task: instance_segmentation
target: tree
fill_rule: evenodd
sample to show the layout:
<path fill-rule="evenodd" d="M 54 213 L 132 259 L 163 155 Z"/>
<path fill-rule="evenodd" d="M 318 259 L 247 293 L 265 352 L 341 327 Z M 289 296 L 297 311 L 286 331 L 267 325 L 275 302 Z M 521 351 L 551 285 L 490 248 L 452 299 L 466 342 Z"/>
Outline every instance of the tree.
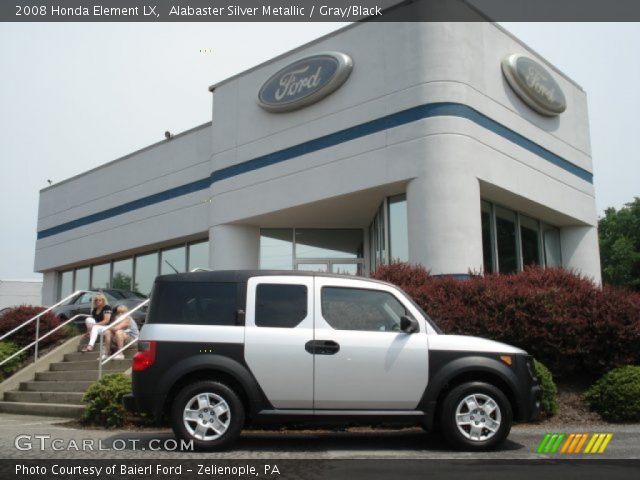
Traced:
<path fill-rule="evenodd" d="M 133 289 L 132 286 L 132 277 L 121 272 L 116 272 L 112 280 L 112 285 L 111 283 L 112 288 L 126 290 L 135 290 L 135 284 Z"/>
<path fill-rule="evenodd" d="M 605 209 L 605 216 L 599 220 L 599 234 L 602 274 L 604 283 L 617 285 L 640 291 L 640 197 L 635 197 L 633 201 L 618 210 L 611 208 Z"/>

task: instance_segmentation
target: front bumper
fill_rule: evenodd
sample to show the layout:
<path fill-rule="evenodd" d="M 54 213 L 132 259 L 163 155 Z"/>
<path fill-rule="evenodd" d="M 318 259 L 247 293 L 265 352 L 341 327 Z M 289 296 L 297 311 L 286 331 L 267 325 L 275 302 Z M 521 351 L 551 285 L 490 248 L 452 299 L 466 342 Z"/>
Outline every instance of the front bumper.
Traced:
<path fill-rule="evenodd" d="M 529 396 L 530 399 L 528 408 L 528 412 L 525 421 L 531 421 L 537 419 L 540 413 L 540 409 L 542 396 L 542 388 L 538 385 L 533 385 L 531 388 L 531 393 Z"/>

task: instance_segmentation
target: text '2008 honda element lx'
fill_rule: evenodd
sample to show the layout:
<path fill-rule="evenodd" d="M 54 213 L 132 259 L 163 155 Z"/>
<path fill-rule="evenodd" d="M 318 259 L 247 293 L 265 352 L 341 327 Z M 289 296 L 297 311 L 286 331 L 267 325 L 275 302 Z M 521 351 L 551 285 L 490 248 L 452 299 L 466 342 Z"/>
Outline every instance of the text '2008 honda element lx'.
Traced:
<path fill-rule="evenodd" d="M 133 363 L 133 392 L 123 398 L 126 409 L 150 414 L 159 421 L 169 420 L 176 435 L 203 449 L 222 449 L 236 439 L 244 426 L 303 424 L 342 425 L 419 425 L 428 430 L 439 430 L 453 447 L 471 450 L 493 449 L 507 438 L 513 420 L 530 420 L 538 414 L 541 391 L 533 371 L 531 357 L 518 348 L 485 339 L 442 334 L 427 315 L 402 291 L 391 284 L 363 278 L 300 272 L 256 271 L 205 271 L 157 277 L 146 322 Z"/>

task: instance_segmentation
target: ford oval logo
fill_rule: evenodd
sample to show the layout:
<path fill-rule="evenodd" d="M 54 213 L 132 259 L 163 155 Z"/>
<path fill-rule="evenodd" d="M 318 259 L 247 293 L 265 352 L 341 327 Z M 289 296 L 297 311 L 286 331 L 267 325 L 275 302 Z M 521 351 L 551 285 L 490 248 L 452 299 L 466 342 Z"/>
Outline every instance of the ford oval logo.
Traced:
<path fill-rule="evenodd" d="M 263 85 L 258 94 L 258 104 L 263 108 L 271 112 L 282 112 L 295 110 L 307 106 L 320 100 L 339 88 L 349 76 L 353 67 L 353 63 L 350 57 L 344 53 L 334 52 L 325 52 L 304 58 L 282 69 L 269 78 Z"/>
<path fill-rule="evenodd" d="M 513 54 L 502 60 L 502 70 L 509 84 L 525 103 L 541 114 L 549 116 L 555 116 L 565 111 L 566 107 L 566 99 L 560 87 L 553 77 L 542 65 L 530 58 L 520 54 Z"/>

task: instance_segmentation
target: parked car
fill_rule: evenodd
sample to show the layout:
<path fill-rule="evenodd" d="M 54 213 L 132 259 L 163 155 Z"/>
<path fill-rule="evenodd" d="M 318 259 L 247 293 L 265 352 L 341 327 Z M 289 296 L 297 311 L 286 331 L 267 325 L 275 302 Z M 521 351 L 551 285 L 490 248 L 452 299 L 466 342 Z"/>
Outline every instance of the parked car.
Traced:
<path fill-rule="evenodd" d="M 530 420 L 538 415 L 541 390 L 532 368 L 532 358 L 519 348 L 481 338 L 443 334 L 433 322 L 405 293 L 391 284 L 364 278 L 306 272 L 242 271 L 219 271 L 157 276 L 147 321 L 142 330 L 132 368 L 133 392 L 122 399 L 127 410 L 150 413 L 157 421 L 169 420 L 176 435 L 203 449 L 222 449 L 238 437 L 243 427 L 266 424 L 383 424 L 420 425 L 429 431 L 438 427 L 452 446 L 474 451 L 497 447 L 507 438 L 513 420 Z"/>
<path fill-rule="evenodd" d="M 113 308 L 117 305 L 122 304 L 126 306 L 131 310 L 147 299 L 145 295 L 133 291 L 117 289 L 103 289 L 99 291 L 90 291 L 79 294 L 72 298 L 66 303 L 55 308 L 51 311 L 62 320 L 66 320 L 78 314 L 90 314 L 92 307 L 92 301 L 94 296 L 98 293 L 103 293 L 106 297 L 109 305 Z M 139 326 L 145 323 L 147 311 L 147 305 L 132 314 L 132 316 Z M 84 324 L 84 318 L 79 318 L 73 322 L 77 324 Z"/>

